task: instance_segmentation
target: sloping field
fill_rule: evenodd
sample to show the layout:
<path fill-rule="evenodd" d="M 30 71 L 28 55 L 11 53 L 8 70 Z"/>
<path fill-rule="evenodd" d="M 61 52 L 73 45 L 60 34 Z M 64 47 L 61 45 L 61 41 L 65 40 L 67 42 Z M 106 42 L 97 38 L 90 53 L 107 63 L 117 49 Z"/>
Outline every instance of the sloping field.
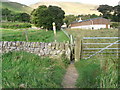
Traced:
<path fill-rule="evenodd" d="M 0 8 L 7 8 L 15 12 L 23 12 L 30 13 L 32 10 L 33 9 L 28 6 L 15 2 L 2 2 L 2 6 L 1 4 Z"/>
<path fill-rule="evenodd" d="M 100 14 L 97 10 L 98 5 L 86 4 L 75 2 L 57 2 L 53 1 L 49 2 L 51 1 L 47 2 L 48 1 L 44 2 L 39 2 L 35 4 L 30 5 L 30 7 L 35 8 L 36 8 L 41 5 L 48 5 L 46 6 L 52 5 L 61 7 L 64 11 L 65 11 L 66 15 L 71 14 L 77 15 L 82 14 L 95 14 L 99 15 Z"/>

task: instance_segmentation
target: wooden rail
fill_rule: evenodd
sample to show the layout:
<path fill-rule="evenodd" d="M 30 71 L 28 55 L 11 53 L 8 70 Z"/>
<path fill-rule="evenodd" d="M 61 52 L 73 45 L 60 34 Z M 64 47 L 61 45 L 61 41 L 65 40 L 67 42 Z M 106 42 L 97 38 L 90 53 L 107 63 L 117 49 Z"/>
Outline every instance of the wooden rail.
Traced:
<path fill-rule="evenodd" d="M 83 47 L 84 45 L 108 45 L 106 47 L 103 48 L 97 48 L 97 47 L 96 48 L 84 48 L 82 49 L 84 51 L 82 52 L 82 58 L 83 56 L 89 56 L 83 59 L 88 59 L 96 55 L 97 54 L 101 53 L 101 54 L 105 54 L 106 53 L 116 54 L 116 55 L 111 55 L 111 56 L 119 56 L 117 54 L 120 53 L 120 52 L 104 52 L 104 50 L 120 50 L 120 48 L 119 47 L 116 47 L 116 48 L 110 48 L 111 46 L 113 46 L 113 45 L 119 45 L 120 43 L 119 42 L 120 42 L 120 37 L 83 37 L 83 41 L 88 39 L 93 39 L 94 40 L 94 39 L 113 39 L 113 40 L 116 40 L 114 43 L 100 43 L 98 42 L 98 43 L 82 43 Z M 88 53 L 93 55 L 84 55 L 84 54 L 88 54 Z M 85 52 L 85 50 L 88 50 Z M 94 50 L 93 52 L 91 50 Z M 96 51 L 96 50 L 99 50 L 99 51 Z M 117 39 L 117 40 L 116 39 Z M 96 51 L 96 52 L 95 52 Z M 104 56 L 104 55 L 103 56 Z"/>
<path fill-rule="evenodd" d="M 104 48 L 85 48 L 82 50 L 97 50 L 102 49 Z M 120 48 L 106 48 L 106 50 L 116 50 L 120 49 Z"/>
<path fill-rule="evenodd" d="M 120 37 L 83 37 L 83 39 L 120 39 Z"/>
<path fill-rule="evenodd" d="M 106 45 L 111 44 L 113 43 L 83 43 L 83 45 L 92 45 L 90 44 L 95 45 L 101 45 L 99 44 L 104 45 L 102 44 Z M 116 44 L 120 44 L 120 43 L 116 43 Z"/>

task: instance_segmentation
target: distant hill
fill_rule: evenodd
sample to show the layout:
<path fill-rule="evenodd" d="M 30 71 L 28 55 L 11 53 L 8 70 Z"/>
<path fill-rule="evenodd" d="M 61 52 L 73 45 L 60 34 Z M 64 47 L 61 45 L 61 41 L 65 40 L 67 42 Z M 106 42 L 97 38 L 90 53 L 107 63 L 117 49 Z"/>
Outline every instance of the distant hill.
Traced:
<path fill-rule="evenodd" d="M 97 11 L 98 5 L 86 4 L 75 2 L 59 2 L 51 0 L 42 0 L 42 1 L 35 4 L 30 5 L 30 7 L 34 8 L 34 9 L 41 5 L 48 5 L 46 6 L 52 5 L 61 7 L 64 11 L 65 11 L 66 15 L 71 14 L 77 15 L 82 14 L 95 14 L 99 15 L 100 13 Z"/>
<path fill-rule="evenodd" d="M 119 0 L 118 5 L 120 5 L 120 1 Z"/>
<path fill-rule="evenodd" d="M 30 13 L 32 10 L 32 8 L 28 6 L 15 2 L 11 2 L 7 0 L 4 2 L 3 1 L 1 6 L 0 4 L 0 8 L 7 8 L 15 12 L 23 12 Z"/>

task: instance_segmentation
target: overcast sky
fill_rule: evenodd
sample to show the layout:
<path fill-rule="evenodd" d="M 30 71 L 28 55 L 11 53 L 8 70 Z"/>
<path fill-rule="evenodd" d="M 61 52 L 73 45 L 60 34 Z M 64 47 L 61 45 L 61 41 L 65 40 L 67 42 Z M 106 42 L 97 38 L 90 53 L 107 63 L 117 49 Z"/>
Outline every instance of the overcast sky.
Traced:
<path fill-rule="evenodd" d="M 101 4 L 108 4 L 108 5 L 111 5 L 111 6 L 118 5 L 118 3 L 120 0 L 54 0 L 54 1 L 81 2 L 81 3 L 88 3 L 88 4 L 97 4 L 97 5 L 101 5 Z M 53 1 L 53 0 L 9 0 L 14 2 L 18 2 L 23 4 L 30 5 L 30 4 L 33 4 L 41 1 Z M 1 0 L 0 0 L 1 1 Z M 3 1 L 3 0 L 2 1 Z"/>

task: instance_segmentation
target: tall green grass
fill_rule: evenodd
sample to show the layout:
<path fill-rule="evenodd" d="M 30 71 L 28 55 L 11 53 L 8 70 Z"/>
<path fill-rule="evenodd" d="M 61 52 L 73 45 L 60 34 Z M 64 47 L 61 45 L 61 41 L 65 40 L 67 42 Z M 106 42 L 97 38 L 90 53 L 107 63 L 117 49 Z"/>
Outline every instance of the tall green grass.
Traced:
<path fill-rule="evenodd" d="M 17 88 L 21 87 L 26 88 L 60 88 L 61 86 L 62 79 L 66 71 L 65 69 L 68 63 L 68 60 L 64 58 L 58 59 L 60 60 L 55 59 L 51 59 L 47 57 L 46 58 L 42 58 L 36 55 L 21 51 L 19 52 L 10 52 L 2 55 L 2 83 L 3 81 L 2 86 L 4 88 Z"/>
<path fill-rule="evenodd" d="M 100 65 L 101 63 L 101 72 L 100 83 L 100 87 L 103 88 L 118 88 L 118 58 L 117 57 L 113 57 L 107 56 L 109 57 L 103 57 L 105 58 L 101 57 Z"/>
<path fill-rule="evenodd" d="M 100 75 L 100 67 L 99 60 L 97 60 L 93 59 L 95 60 L 91 59 L 89 60 L 80 60 L 80 61 L 75 63 L 75 66 L 77 69 L 79 76 L 77 80 L 76 85 L 78 88 L 95 88 L 100 87 L 99 83 L 100 81 L 100 77 L 99 79 Z"/>
<path fill-rule="evenodd" d="M 82 88 L 118 88 L 118 77 L 119 79 L 118 74 L 118 58 L 116 57 L 111 57 L 110 55 L 106 55 L 106 57 L 104 56 L 100 56 L 102 57 L 98 56 L 93 57 L 90 59 L 84 60 L 84 59 L 78 62 L 77 61 L 75 65 L 78 71 L 79 75 L 77 82 L 76 81 L 76 86 Z"/>

